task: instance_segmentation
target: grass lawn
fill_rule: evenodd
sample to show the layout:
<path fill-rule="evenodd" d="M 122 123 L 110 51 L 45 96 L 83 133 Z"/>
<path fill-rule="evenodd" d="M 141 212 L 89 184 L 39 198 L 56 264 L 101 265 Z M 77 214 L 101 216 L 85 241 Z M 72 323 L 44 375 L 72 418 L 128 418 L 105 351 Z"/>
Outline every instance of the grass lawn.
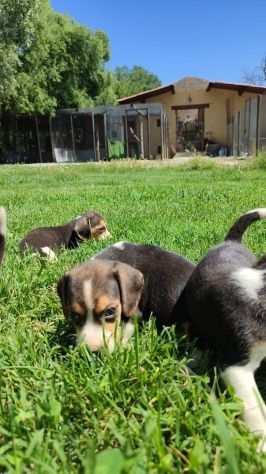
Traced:
<path fill-rule="evenodd" d="M 34 167 L 16 166 L 0 168 L 0 204 L 7 207 L 9 232 L 7 250 L 0 277 L 0 472 L 17 473 L 86 473 L 109 474 L 180 473 L 235 473 L 261 474 L 266 472 L 266 456 L 256 453 L 257 438 L 250 434 L 239 417 L 241 405 L 233 395 L 222 389 L 206 375 L 189 375 L 186 364 L 192 352 L 185 340 L 176 340 L 172 329 L 158 337 L 152 323 L 134 339 L 129 346 L 112 354 L 95 355 L 86 350 L 66 343 L 63 316 L 55 290 L 56 282 L 63 273 L 74 265 L 84 261 L 105 246 L 106 242 L 87 242 L 75 251 L 63 251 L 56 263 L 48 263 L 30 255 L 23 258 L 19 255 L 17 243 L 29 229 L 41 225 L 63 223 L 91 208 L 104 213 L 112 233 L 110 243 L 123 240 L 156 244 L 185 256 L 196 262 L 213 245 L 222 240 L 233 221 L 245 210 L 266 206 L 266 170 L 231 168 L 225 169 L 151 168 L 81 165 L 82 166 Z M 262 255 L 266 240 L 266 224 L 259 221 L 248 232 L 244 241 L 258 255 Z M 214 387 L 219 405 L 210 394 Z"/>

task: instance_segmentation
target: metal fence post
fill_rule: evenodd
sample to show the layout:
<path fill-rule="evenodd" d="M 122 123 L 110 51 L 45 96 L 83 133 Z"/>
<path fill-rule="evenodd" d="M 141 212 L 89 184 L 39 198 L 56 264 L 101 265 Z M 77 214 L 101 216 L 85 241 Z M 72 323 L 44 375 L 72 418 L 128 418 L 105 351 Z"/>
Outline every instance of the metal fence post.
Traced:
<path fill-rule="evenodd" d="M 42 163 L 41 147 L 40 142 L 39 132 L 38 119 L 36 115 L 35 114 L 34 120 L 35 118 L 35 125 L 36 131 L 37 143 L 39 158 L 40 163 Z"/>
<path fill-rule="evenodd" d="M 91 113 L 92 125 L 93 141 L 94 158 L 95 161 L 99 161 L 98 158 L 96 151 L 95 133 L 95 116 L 94 112 Z"/>
<path fill-rule="evenodd" d="M 77 156 L 76 158 L 75 142 L 74 130 L 73 125 L 73 121 L 72 114 L 70 114 L 70 119 L 71 129 L 72 143 L 72 147 L 73 155 L 76 161 Z"/>

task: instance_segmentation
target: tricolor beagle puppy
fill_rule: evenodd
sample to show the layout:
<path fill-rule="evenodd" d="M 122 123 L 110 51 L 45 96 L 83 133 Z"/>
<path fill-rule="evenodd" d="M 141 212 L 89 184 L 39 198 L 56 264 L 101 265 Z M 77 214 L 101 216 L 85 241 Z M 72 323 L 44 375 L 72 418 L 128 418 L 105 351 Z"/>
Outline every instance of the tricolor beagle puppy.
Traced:
<path fill-rule="evenodd" d="M 262 436 L 261 448 L 266 452 L 266 407 L 260 395 L 254 377 L 254 373 L 266 356 L 266 256 L 259 261 L 241 242 L 242 235 L 249 225 L 257 220 L 266 218 L 266 209 L 257 209 L 248 212 L 240 217 L 238 221 L 233 225 L 223 243 L 211 249 L 195 269 L 188 282 L 180 299 L 183 304 L 191 336 L 197 337 L 200 348 L 209 350 L 215 364 L 219 366 L 222 372 L 222 377 L 226 384 L 233 386 L 237 395 L 244 402 L 244 418 L 252 431 L 256 432 Z"/>
<path fill-rule="evenodd" d="M 77 247 L 84 241 L 91 239 L 101 240 L 110 236 L 106 223 L 101 215 L 93 211 L 90 211 L 62 226 L 37 228 L 28 233 L 19 244 L 20 250 L 23 251 L 30 249 L 52 260 L 55 256 L 54 250 L 61 248 L 65 248 L 72 249 Z"/>
<path fill-rule="evenodd" d="M 2 206 L 0 209 L 0 265 L 3 259 L 5 248 L 6 230 L 6 212 L 4 208 Z"/>
<path fill-rule="evenodd" d="M 109 350 L 113 350 L 116 342 L 126 343 L 134 331 L 134 316 L 141 314 L 144 320 L 153 314 L 159 327 L 171 325 L 175 323 L 178 310 L 178 298 L 194 268 L 194 264 L 182 257 L 153 245 L 140 245 L 124 242 L 112 245 L 92 258 L 88 262 L 74 268 L 65 274 L 58 284 L 58 291 L 66 318 L 72 322 L 77 330 L 79 342 L 84 341 L 92 351 L 97 351 L 106 345 Z"/>

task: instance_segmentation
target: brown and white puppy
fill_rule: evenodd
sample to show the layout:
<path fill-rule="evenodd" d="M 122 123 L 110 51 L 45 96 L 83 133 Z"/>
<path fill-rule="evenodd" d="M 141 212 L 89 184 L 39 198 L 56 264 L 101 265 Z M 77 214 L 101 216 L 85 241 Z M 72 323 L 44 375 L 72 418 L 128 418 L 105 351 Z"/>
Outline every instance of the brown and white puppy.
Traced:
<path fill-rule="evenodd" d="M 6 212 L 4 208 L 2 206 L 0 209 L 0 265 L 3 259 L 5 249 L 6 231 Z"/>
<path fill-rule="evenodd" d="M 176 323 L 175 317 L 178 312 L 178 298 L 194 268 L 193 264 L 184 258 L 173 253 L 163 250 L 157 246 L 132 244 L 127 242 L 120 242 L 109 247 L 98 254 L 86 263 L 76 267 L 65 274 L 58 284 L 58 291 L 66 318 L 72 322 L 76 328 L 79 342 L 85 342 L 93 352 L 105 346 L 112 351 L 117 343 L 125 344 L 134 332 L 134 317 L 141 314 L 144 320 L 148 319 L 152 313 L 155 317 L 158 328 Z"/>
<path fill-rule="evenodd" d="M 244 402 L 244 418 L 250 429 L 263 437 L 260 448 L 266 451 L 266 407 L 261 397 L 253 374 L 266 356 L 266 256 L 258 262 L 256 258 L 241 242 L 242 235 L 250 224 L 260 219 L 266 219 L 266 209 L 261 208 L 250 211 L 240 217 L 230 230 L 224 242 L 211 249 L 197 266 L 189 280 L 180 299 L 192 337 L 196 337 L 200 348 L 207 350 L 212 356 L 212 363 L 220 368 L 223 379 L 227 385 L 233 386 L 238 397 Z"/>
<path fill-rule="evenodd" d="M 35 229 L 29 232 L 21 241 L 19 245 L 21 251 L 25 251 L 29 249 L 42 255 L 47 257 L 51 260 L 55 258 L 54 250 L 61 248 L 66 248 L 71 249 L 75 248 L 85 241 L 91 239 L 102 240 L 109 237 L 110 235 L 103 217 L 99 214 L 93 211 L 90 211 L 78 217 L 65 225 L 53 227 L 43 227 Z"/>

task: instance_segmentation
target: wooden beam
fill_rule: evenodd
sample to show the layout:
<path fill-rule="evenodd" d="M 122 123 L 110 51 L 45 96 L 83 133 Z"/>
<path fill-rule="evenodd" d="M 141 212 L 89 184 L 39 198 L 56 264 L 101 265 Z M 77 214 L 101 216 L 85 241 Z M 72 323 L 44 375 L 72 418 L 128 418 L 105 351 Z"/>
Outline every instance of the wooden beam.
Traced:
<path fill-rule="evenodd" d="M 260 144 L 260 115 L 261 99 L 259 95 L 257 98 L 257 108 L 256 125 L 256 156 L 258 155 Z"/>
<path fill-rule="evenodd" d="M 171 107 L 172 110 L 181 110 L 196 109 L 209 108 L 210 104 L 206 103 L 204 104 L 198 104 L 180 105 L 176 105 Z"/>
<path fill-rule="evenodd" d="M 147 136 L 148 152 L 148 159 L 150 159 L 150 147 L 151 149 L 150 144 L 150 119 L 149 108 L 147 108 Z"/>
<path fill-rule="evenodd" d="M 127 113 L 127 109 L 125 109 L 125 118 L 124 116 L 125 124 L 125 130 L 126 146 L 126 158 L 129 158 L 129 151 L 128 134 L 128 126 Z"/>

